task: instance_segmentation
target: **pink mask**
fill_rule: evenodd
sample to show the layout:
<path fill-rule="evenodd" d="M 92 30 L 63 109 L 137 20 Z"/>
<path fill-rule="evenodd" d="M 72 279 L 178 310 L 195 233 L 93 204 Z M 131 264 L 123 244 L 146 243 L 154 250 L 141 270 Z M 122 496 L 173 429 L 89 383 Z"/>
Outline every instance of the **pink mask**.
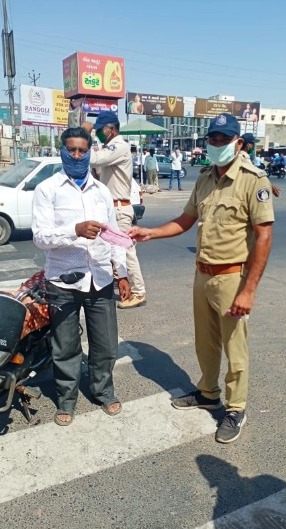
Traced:
<path fill-rule="evenodd" d="M 125 233 L 118 230 L 116 230 L 105 224 L 101 229 L 99 236 L 106 242 L 113 245 L 117 245 L 123 247 L 127 249 L 132 247 L 133 246 L 133 242 L 129 235 Z"/>

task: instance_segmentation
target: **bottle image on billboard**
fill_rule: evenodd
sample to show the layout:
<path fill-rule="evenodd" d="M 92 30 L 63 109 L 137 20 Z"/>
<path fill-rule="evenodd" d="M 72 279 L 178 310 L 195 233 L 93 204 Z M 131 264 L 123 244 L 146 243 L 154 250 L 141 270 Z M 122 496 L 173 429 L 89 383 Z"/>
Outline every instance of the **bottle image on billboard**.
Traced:
<path fill-rule="evenodd" d="M 70 73 L 70 86 L 72 91 L 76 90 L 77 89 L 78 81 L 78 73 L 77 60 L 78 59 L 74 58 L 71 60 Z"/>
<path fill-rule="evenodd" d="M 120 64 L 118 61 L 114 61 L 108 60 L 106 63 L 104 73 L 104 79 L 103 79 L 105 91 L 109 93 L 116 93 L 122 91 L 122 69 Z"/>

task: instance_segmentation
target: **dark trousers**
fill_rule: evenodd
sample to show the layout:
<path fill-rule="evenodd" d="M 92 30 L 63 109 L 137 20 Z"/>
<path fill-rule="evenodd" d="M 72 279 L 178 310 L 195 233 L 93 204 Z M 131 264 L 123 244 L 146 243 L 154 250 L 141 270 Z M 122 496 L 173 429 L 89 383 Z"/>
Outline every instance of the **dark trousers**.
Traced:
<path fill-rule="evenodd" d="M 81 292 L 74 289 L 63 289 L 47 282 L 47 300 L 51 293 L 50 301 L 63 310 L 58 310 L 54 307 L 50 307 L 50 312 L 52 335 L 52 351 L 58 406 L 58 410 L 64 412 L 73 412 L 76 405 L 81 373 L 82 351 L 79 329 L 80 309 L 84 309 L 89 348 L 88 353 L 89 385 L 92 395 L 99 404 L 109 404 L 116 401 L 114 390 L 112 374 L 117 355 L 118 345 L 118 334 L 115 301 L 113 297 L 113 283 L 98 291 L 92 286 L 90 292 Z"/>

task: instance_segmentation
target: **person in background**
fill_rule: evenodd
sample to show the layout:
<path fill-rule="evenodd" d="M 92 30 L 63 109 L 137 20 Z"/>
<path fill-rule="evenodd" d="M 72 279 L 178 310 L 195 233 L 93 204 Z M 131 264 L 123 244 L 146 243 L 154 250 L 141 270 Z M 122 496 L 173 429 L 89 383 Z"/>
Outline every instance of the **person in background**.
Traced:
<path fill-rule="evenodd" d="M 132 226 L 132 222 L 134 215 L 134 211 L 131 202 L 132 166 L 132 156 L 130 151 L 130 147 L 119 132 L 120 126 L 117 115 L 111 111 L 102 111 L 98 116 L 94 126 L 98 138 L 104 147 L 95 152 L 94 159 L 92 166 L 100 176 L 100 181 L 107 186 L 112 195 L 117 222 L 120 229 L 125 232 Z M 128 277 L 131 289 L 130 297 L 117 305 L 119 309 L 130 309 L 141 306 L 146 305 L 146 293 L 145 286 L 135 246 L 126 250 L 126 258 Z"/>
<path fill-rule="evenodd" d="M 155 155 L 155 150 L 154 148 L 150 148 L 149 154 L 145 158 L 144 166 L 147 176 L 148 184 L 154 187 L 155 191 L 161 191 L 159 184 L 158 176 L 159 170 L 157 159 Z"/>
<path fill-rule="evenodd" d="M 149 155 L 149 153 L 147 149 L 145 148 L 143 148 L 141 156 L 141 167 L 143 179 L 143 185 L 146 185 L 147 183 L 147 173 L 145 167 L 145 160 L 147 155 Z"/>
<path fill-rule="evenodd" d="M 259 140 L 256 139 L 252 133 L 246 133 L 241 136 L 242 140 L 243 138 L 243 143 L 242 148 L 240 152 L 240 155 L 244 157 L 245 160 L 252 164 L 256 165 L 255 162 L 255 145 Z M 272 192 L 275 197 L 279 197 L 281 192 L 280 188 L 277 186 L 271 183 Z M 267 176 L 266 172 L 265 174 L 264 172 L 265 176 Z"/>
<path fill-rule="evenodd" d="M 181 180 L 182 160 L 182 155 L 179 147 L 172 152 L 170 159 L 171 163 L 171 175 L 169 183 L 169 190 L 172 190 L 174 177 L 178 178 L 177 179 L 178 185 L 178 190 L 182 192 Z"/>
<path fill-rule="evenodd" d="M 202 375 L 197 385 L 197 390 L 179 398 L 174 399 L 172 403 L 175 408 L 181 410 L 191 410 L 197 408 L 212 410 L 221 408 L 219 377 L 221 364 L 222 346 L 228 361 L 227 373 L 225 378 L 226 392 L 225 402 L 226 412 L 216 431 L 215 441 L 226 444 L 235 441 L 239 436 L 246 421 L 246 405 L 248 389 L 248 376 L 249 354 L 247 344 L 247 319 L 253 307 L 256 291 L 268 259 L 272 241 L 272 225 L 274 217 L 270 184 L 266 175 L 239 155 L 244 140 L 240 137 L 240 126 L 238 120 L 232 115 L 224 113 L 211 120 L 207 135 L 207 154 L 213 165 L 201 169 L 192 194 L 181 215 L 173 220 L 161 226 L 151 228 L 133 227 L 128 232 L 131 237 L 139 242 L 179 235 L 187 231 L 198 221 L 196 267 L 193 291 L 193 299 L 196 352 Z"/>
<path fill-rule="evenodd" d="M 130 292 L 127 276 L 125 250 L 107 243 L 98 237 L 102 224 L 106 223 L 118 230 L 115 215 L 112 197 L 106 186 L 94 179 L 90 171 L 90 150 L 92 142 L 91 136 L 81 127 L 65 129 L 61 137 L 62 144 L 61 155 L 63 169 L 37 186 L 34 194 L 32 227 L 34 244 L 44 250 L 46 258 L 45 271 L 47 282 L 47 300 L 53 304 L 50 308 L 50 314 L 52 338 L 52 352 L 57 398 L 57 411 L 53 419 L 59 426 L 68 426 L 72 422 L 77 401 L 81 371 L 82 355 L 79 320 L 80 310 L 84 309 L 89 348 L 88 353 L 88 362 L 90 390 L 95 402 L 101 406 L 103 411 L 109 415 L 117 415 L 121 410 L 121 405 L 115 395 L 112 373 L 117 356 L 118 344 L 118 336 L 116 310 L 113 294 L 113 280 L 112 259 L 119 278 L 119 290 L 122 301 L 128 299 Z"/>

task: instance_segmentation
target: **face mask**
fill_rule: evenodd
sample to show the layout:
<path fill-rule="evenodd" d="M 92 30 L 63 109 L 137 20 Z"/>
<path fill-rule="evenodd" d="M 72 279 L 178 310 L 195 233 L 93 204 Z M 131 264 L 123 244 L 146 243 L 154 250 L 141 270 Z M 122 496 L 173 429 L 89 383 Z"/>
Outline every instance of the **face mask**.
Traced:
<path fill-rule="evenodd" d="M 254 154 L 254 147 L 250 147 L 247 151 L 248 154 L 250 155 Z"/>
<path fill-rule="evenodd" d="M 66 148 L 67 147 L 62 147 L 61 152 L 61 157 L 63 165 L 63 168 L 66 174 L 71 178 L 75 180 L 83 180 L 87 175 L 89 169 L 90 159 L 90 150 L 85 153 L 82 157 L 77 159 L 72 156 Z"/>
<path fill-rule="evenodd" d="M 215 165 L 222 167 L 227 165 L 233 161 L 236 155 L 235 146 L 238 140 L 235 141 L 223 146 L 219 147 L 214 146 L 209 144 L 207 146 L 207 152 L 210 159 Z"/>
<path fill-rule="evenodd" d="M 96 135 L 102 144 L 107 144 L 109 142 L 111 135 L 110 133 L 107 137 L 103 131 L 103 129 L 100 129 L 96 131 Z"/>

